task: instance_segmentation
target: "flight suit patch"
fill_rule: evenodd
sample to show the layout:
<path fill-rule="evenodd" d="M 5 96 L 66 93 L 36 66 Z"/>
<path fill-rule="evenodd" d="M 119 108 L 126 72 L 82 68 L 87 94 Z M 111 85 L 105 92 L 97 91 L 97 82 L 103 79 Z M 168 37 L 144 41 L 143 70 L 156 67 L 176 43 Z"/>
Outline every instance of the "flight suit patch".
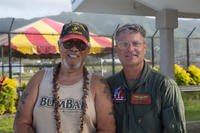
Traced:
<path fill-rule="evenodd" d="M 152 98 L 151 100 L 151 95 L 150 94 L 146 94 L 139 93 L 135 94 L 132 94 L 131 97 L 131 104 L 141 104 L 146 105 L 151 104 Z"/>
<path fill-rule="evenodd" d="M 122 102 L 126 101 L 126 91 L 125 87 L 121 86 L 117 88 L 114 90 L 114 92 L 113 101 L 116 102 Z"/>

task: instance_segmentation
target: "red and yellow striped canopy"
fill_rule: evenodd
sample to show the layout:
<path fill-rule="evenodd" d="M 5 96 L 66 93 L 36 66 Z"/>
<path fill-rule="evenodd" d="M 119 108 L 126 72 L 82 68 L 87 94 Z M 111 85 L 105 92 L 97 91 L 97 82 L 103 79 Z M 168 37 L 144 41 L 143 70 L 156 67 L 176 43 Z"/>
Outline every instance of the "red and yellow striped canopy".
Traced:
<path fill-rule="evenodd" d="M 33 55 L 34 54 L 38 55 L 47 54 L 58 54 L 59 52 L 57 43 L 63 24 L 47 18 L 43 18 L 43 19 L 16 30 L 13 32 L 22 33 L 24 34 L 18 34 L 11 38 L 11 47 L 19 52 L 23 54 Z M 101 37 L 91 33 L 90 36 L 90 40 L 91 46 L 90 53 L 93 54 L 101 53 L 103 49 L 111 48 L 112 46 L 112 40 L 109 38 L 105 37 Z"/>

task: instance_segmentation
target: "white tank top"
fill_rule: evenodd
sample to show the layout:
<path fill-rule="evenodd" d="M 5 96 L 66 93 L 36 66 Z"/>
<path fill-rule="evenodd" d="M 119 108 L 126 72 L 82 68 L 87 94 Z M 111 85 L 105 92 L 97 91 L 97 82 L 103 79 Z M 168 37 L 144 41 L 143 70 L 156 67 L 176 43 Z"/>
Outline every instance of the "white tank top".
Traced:
<path fill-rule="evenodd" d="M 61 125 L 62 133 L 79 133 L 80 131 L 80 119 L 82 112 L 81 106 L 82 102 L 83 88 L 83 79 L 72 85 L 59 85 L 60 87 L 58 94 L 60 98 L 60 103 L 61 105 L 59 109 L 60 114 L 61 118 Z M 52 85 L 53 75 L 53 69 L 51 68 L 47 68 L 49 69 L 45 69 L 45 73 L 39 88 L 37 100 L 33 111 L 33 125 L 37 133 L 56 133 L 56 125 L 54 115 L 53 98 L 52 91 L 53 83 Z M 90 88 L 91 74 L 89 74 L 89 92 L 86 101 L 87 105 L 86 114 L 86 118 L 83 130 L 84 133 L 95 133 L 96 131 L 96 114 L 95 109 L 94 102 Z"/>

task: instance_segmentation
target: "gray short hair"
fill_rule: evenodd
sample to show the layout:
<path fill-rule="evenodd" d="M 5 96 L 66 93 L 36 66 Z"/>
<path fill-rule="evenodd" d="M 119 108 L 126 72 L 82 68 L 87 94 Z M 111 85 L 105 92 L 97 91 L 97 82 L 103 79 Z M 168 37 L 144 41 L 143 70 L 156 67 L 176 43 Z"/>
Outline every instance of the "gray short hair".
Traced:
<path fill-rule="evenodd" d="M 146 37 L 146 31 L 145 30 L 141 25 L 137 24 L 126 24 L 122 26 L 117 29 L 114 35 L 114 39 L 116 40 L 120 32 L 121 33 L 123 31 L 127 31 L 131 33 L 140 33 L 145 39 Z"/>

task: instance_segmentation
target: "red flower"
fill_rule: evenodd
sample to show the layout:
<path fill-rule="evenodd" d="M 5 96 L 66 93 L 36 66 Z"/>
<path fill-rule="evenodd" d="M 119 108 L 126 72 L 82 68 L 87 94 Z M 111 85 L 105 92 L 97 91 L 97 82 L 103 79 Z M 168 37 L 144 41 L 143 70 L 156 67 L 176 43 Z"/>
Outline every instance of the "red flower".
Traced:
<path fill-rule="evenodd" d="M 0 94 L 2 90 L 2 87 L 3 83 L 6 78 L 6 76 L 2 76 L 4 77 L 1 77 L 0 82 Z"/>

